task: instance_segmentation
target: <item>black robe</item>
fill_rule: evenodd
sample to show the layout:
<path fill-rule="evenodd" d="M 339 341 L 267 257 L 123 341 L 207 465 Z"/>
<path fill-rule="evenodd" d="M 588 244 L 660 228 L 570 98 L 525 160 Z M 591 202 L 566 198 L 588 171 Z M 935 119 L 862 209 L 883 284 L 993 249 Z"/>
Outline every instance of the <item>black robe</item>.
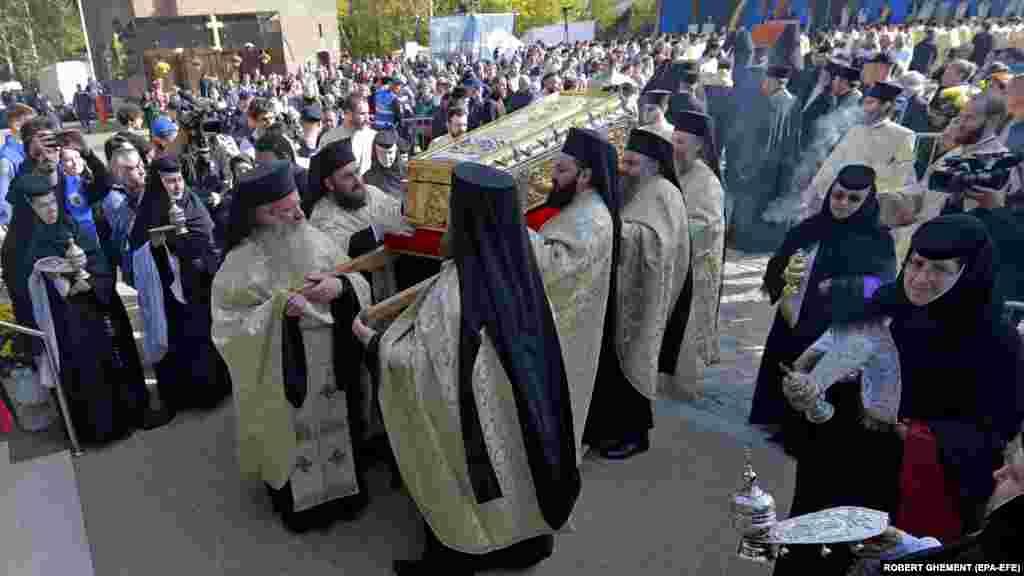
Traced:
<path fill-rule="evenodd" d="M 832 218 L 829 205 L 831 188 L 820 212 L 791 230 L 782 246 L 770 260 L 764 278 L 764 283 L 773 304 L 781 299 L 784 286 L 783 273 L 791 255 L 801 248 L 808 251 L 817 243 L 818 248 L 796 326 L 792 329 L 778 311 L 765 345 L 753 398 L 750 423 L 762 425 L 782 425 L 790 428 L 784 435 L 790 452 L 798 452 L 797 440 L 803 437 L 805 418 L 790 407 L 782 392 L 783 373 L 779 363 L 790 364 L 823 334 L 837 315 L 848 316 L 864 306 L 864 279 L 870 275 L 886 283 L 894 277 L 896 265 L 894 244 L 890 234 L 878 224 L 879 208 L 876 194 L 872 192 L 855 214 L 842 223 Z M 816 286 L 825 279 L 832 279 L 833 285 L 827 294 L 821 294 Z"/>
<path fill-rule="evenodd" d="M 210 298 L 213 279 L 221 260 L 212 235 L 213 223 L 206 209 L 194 194 L 187 193 L 184 208 L 189 229 L 189 234 L 183 237 L 168 236 L 167 247 L 177 256 L 183 296 L 187 304 L 182 304 L 176 299 L 171 289 L 174 278 L 165 249 L 153 249 L 152 254 L 161 279 L 167 325 L 168 349 L 163 358 L 154 365 L 161 400 L 170 412 L 191 408 L 209 409 L 218 405 L 231 391 L 230 375 L 226 364 L 212 343 L 211 334 L 212 319 Z M 167 224 L 166 195 L 161 188 L 157 194 L 151 185 L 144 196 L 132 233 L 131 243 L 133 251 L 138 250 L 148 236 L 148 228 Z M 162 194 L 163 202 L 152 200 Z M 150 176 L 159 182 L 159 177 L 154 174 Z"/>
<path fill-rule="evenodd" d="M 957 542 L 935 548 L 925 550 L 899 558 L 900 562 L 922 562 L 928 564 L 944 562 L 948 563 L 979 562 L 993 563 L 1021 561 L 1024 555 L 1021 550 L 1021 536 L 1024 532 L 1024 496 L 1018 496 L 1005 503 L 990 514 L 982 530 L 969 535 Z"/>
<path fill-rule="evenodd" d="M 35 216 L 27 202 L 22 200 L 14 205 L 19 214 L 18 225 L 11 230 L 3 252 L 4 279 L 12 299 L 17 323 L 37 330 L 27 282 L 35 261 L 46 256 L 63 256 L 66 249 L 65 234 L 70 234 L 87 255 L 92 290 L 62 298 L 49 280 L 46 284 L 52 321 L 59 351 L 59 380 L 67 399 L 71 420 L 82 443 L 105 443 L 122 437 L 143 426 L 148 402 L 148 395 L 131 325 L 123 303 L 117 293 L 111 268 L 91 235 L 78 233 L 78 228 L 62 209 L 61 221 L 48 230 Z M 26 337 L 18 341 L 21 349 L 35 356 L 45 353 L 40 339 Z M 18 253 L 30 249 L 32 254 Z"/>
<path fill-rule="evenodd" d="M 789 193 L 798 153 L 800 149 L 801 111 L 794 96 L 784 89 L 766 98 L 754 92 L 752 85 L 736 90 L 737 108 L 745 111 L 737 113 L 727 149 L 731 159 L 727 164 L 727 188 L 734 201 L 731 220 L 734 229 L 733 242 L 735 249 L 747 252 L 768 252 L 778 247 L 784 238 L 786 229 L 784 225 L 764 221 L 762 215 L 772 202 Z"/>
<path fill-rule="evenodd" d="M 279 491 L 267 486 L 275 512 L 279 514 L 288 530 L 299 533 L 326 529 L 336 521 L 355 519 L 366 507 L 369 501 L 366 484 L 362 442 L 366 424 L 361 417 L 363 402 L 358 369 L 339 369 L 348 366 L 358 366 L 363 362 L 364 350 L 351 331 L 352 321 L 361 309 L 358 298 L 348 279 L 340 275 L 344 288 L 343 293 L 331 303 L 331 314 L 335 321 L 332 330 L 332 353 L 334 365 L 339 368 L 334 371 L 336 388 L 345 391 L 350 435 L 353 451 L 353 459 L 359 493 L 330 501 L 300 512 L 295 512 L 290 480 Z M 291 405 L 300 409 L 308 393 L 320 393 L 308 390 L 307 371 L 303 340 L 298 318 L 287 317 L 284 324 L 283 353 L 285 395 Z"/>
<path fill-rule="evenodd" d="M 486 570 L 526 570 L 548 558 L 554 553 L 554 535 L 548 535 L 530 538 L 511 546 L 480 555 L 464 553 L 448 547 L 441 543 L 434 534 L 428 523 L 424 520 L 425 542 L 425 550 L 423 558 L 429 565 L 422 567 L 417 567 L 415 562 L 399 561 L 395 563 L 396 574 L 400 576 L 436 573 L 436 567 L 445 567 L 445 573 L 451 576 L 463 576 Z M 376 390 L 379 380 L 379 346 L 381 334 L 376 333 L 366 347 L 365 363 L 371 374 Z M 396 463 L 391 470 L 394 475 L 399 474 Z"/>
<path fill-rule="evenodd" d="M 825 397 L 835 408 L 835 415 L 826 423 L 814 424 L 790 407 L 781 390 L 783 374 L 780 364 L 789 365 L 835 322 L 863 314 L 866 306 L 865 285 L 869 276 L 884 283 L 895 277 L 894 243 L 888 231 L 880 225 L 877 195 L 873 190 L 858 211 L 846 221 L 835 221 L 829 209 L 831 190 L 820 213 L 790 230 L 783 246 L 770 261 L 764 280 L 773 303 L 781 297 L 783 285 L 782 273 L 790 257 L 799 247 L 808 250 L 817 242 L 818 248 L 795 330 L 790 328 L 781 313 L 777 313 L 762 356 L 750 419 L 753 424 L 782 424 L 785 450 L 797 458 L 797 475 L 790 517 L 845 505 L 866 507 L 895 514 L 898 496 L 898 474 L 902 453 L 897 437 L 893 433 L 869 431 L 861 422 L 863 412 L 860 381 L 833 383 Z M 843 574 L 852 560 L 847 546 L 834 546 L 832 555 L 822 557 L 818 546 L 793 546 L 790 553 L 777 562 L 774 575 Z M 816 286 L 826 278 L 834 283 L 827 294 L 821 294 Z M 860 454 L 869 454 L 871 475 L 863 474 L 866 464 Z"/>

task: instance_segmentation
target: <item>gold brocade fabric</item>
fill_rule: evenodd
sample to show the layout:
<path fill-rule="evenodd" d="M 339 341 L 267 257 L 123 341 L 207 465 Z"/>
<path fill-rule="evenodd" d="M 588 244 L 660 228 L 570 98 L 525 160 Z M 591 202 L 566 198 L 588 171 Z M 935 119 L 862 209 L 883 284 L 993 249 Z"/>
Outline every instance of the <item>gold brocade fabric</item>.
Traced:
<path fill-rule="evenodd" d="M 591 190 L 578 194 L 560 213 L 545 224 L 539 233 L 530 231 L 530 236 L 536 259 L 557 326 L 568 382 L 572 393 L 574 422 L 578 460 L 582 460 L 582 439 L 596 378 L 612 269 L 613 224 L 610 213 L 599 195 Z"/>
<path fill-rule="evenodd" d="M 337 245 L 340 252 L 347 256 L 349 252 L 349 243 L 352 235 L 369 227 L 377 215 L 401 213 L 401 202 L 373 186 L 367 185 L 367 201 L 365 206 L 357 210 L 345 210 L 328 195 L 317 202 L 309 219 L 311 225 L 328 235 Z M 372 272 L 373 284 L 373 302 L 379 302 L 393 295 L 397 291 L 392 268 L 388 268 Z"/>
<path fill-rule="evenodd" d="M 672 183 L 659 175 L 645 181 L 622 211 L 621 243 L 617 285 L 616 347 L 624 374 L 637 391 L 653 400 L 660 394 L 659 358 L 668 320 L 681 294 L 690 266 L 690 244 L 688 219 L 681 193 Z M 678 305 L 689 306 L 690 302 L 682 302 Z"/>
<path fill-rule="evenodd" d="M 704 366 L 716 365 L 720 360 L 720 351 L 718 319 L 719 300 L 722 284 L 725 234 L 724 211 L 724 192 L 718 179 L 708 166 L 699 160 L 689 172 L 678 176 L 688 215 L 693 265 L 693 298 L 679 367 L 676 373 L 677 381 L 684 385 L 696 386 L 702 366 L 691 358 L 699 359 Z"/>
<path fill-rule="evenodd" d="M 279 490 L 287 481 L 295 468 L 298 445 L 295 411 L 285 397 L 282 361 L 282 339 L 285 304 L 292 288 L 301 286 L 306 273 L 328 271 L 348 258 L 326 236 L 308 225 L 303 225 L 300 231 L 286 240 L 257 234 L 229 253 L 214 280 L 212 291 L 212 338 L 230 370 L 234 387 L 233 401 L 236 411 L 238 459 L 243 477 L 262 480 Z M 302 324 L 307 327 L 333 323 L 328 305 L 309 304 Z M 359 274 L 347 275 L 363 305 L 369 303 L 369 286 Z"/>
<path fill-rule="evenodd" d="M 473 387 L 486 446 L 503 495 L 484 504 L 477 503 L 470 484 L 460 418 L 458 392 L 459 340 L 461 316 L 459 281 L 456 265 L 448 260 L 436 278 L 384 333 L 380 342 L 380 406 L 388 436 L 407 490 L 440 542 L 460 552 L 479 554 L 504 548 L 528 538 L 555 533 L 541 515 L 523 441 L 512 386 L 485 331 L 481 333 L 481 343 L 474 367 Z M 563 530 L 571 530 L 571 521 Z"/>

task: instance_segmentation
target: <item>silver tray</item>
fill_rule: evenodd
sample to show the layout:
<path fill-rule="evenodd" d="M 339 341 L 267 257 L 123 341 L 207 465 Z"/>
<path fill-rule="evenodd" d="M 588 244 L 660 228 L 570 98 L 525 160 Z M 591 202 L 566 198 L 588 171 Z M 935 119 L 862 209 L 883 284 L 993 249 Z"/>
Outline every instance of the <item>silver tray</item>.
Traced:
<path fill-rule="evenodd" d="M 756 540 L 760 542 L 783 545 L 817 544 L 817 545 L 860 542 L 881 535 L 889 525 L 889 514 L 880 511 L 858 507 L 838 507 L 783 520 L 773 525 L 765 536 Z"/>

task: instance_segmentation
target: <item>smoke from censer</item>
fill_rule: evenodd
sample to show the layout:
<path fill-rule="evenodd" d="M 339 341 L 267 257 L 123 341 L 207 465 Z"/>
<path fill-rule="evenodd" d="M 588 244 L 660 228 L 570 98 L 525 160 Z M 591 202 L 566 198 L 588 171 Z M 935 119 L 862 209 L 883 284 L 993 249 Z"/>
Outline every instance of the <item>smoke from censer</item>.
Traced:
<path fill-rule="evenodd" d="M 813 200 L 811 196 L 810 184 L 820 168 L 827 160 L 833 150 L 852 127 L 863 122 L 865 115 L 861 106 L 854 106 L 835 111 L 818 119 L 813 132 L 814 137 L 811 145 L 807 146 L 801 155 L 789 186 L 789 190 L 777 200 L 763 213 L 762 217 L 766 222 L 795 224 L 810 215 L 807 211 Z"/>

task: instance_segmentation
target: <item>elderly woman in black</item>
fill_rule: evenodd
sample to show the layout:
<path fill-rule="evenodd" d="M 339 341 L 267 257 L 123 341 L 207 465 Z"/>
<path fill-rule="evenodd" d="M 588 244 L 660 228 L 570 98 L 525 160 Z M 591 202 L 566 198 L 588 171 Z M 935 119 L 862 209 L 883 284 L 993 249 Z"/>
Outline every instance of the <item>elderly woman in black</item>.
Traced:
<path fill-rule="evenodd" d="M 978 529 L 984 506 L 994 488 L 993 471 L 1000 467 L 1002 449 L 1015 434 L 1022 415 L 1020 337 L 1002 315 L 1002 302 L 995 289 L 998 269 L 993 243 L 981 221 L 967 214 L 943 215 L 924 224 L 913 236 L 910 253 L 896 282 L 881 287 L 861 313 L 837 322 L 832 329 L 843 330 L 887 322 L 890 337 L 898 356 L 898 419 L 871 442 L 860 441 L 856 444 L 831 444 L 813 480 L 799 468 L 792 515 L 838 505 L 862 505 L 890 512 L 894 526 L 909 532 L 949 540 Z M 840 573 L 850 559 L 844 546 L 828 560 L 814 560 L 812 551 L 800 551 L 799 573 L 807 573 L 812 563 L 822 563 L 812 573 Z M 803 492 L 815 492 L 811 482 L 823 485 L 824 494 L 808 507 L 797 502 L 802 498 L 801 482 L 806 479 L 809 485 Z M 797 567 L 792 557 L 780 562 L 780 567 Z M 859 470 L 863 472 L 852 483 L 848 478 Z M 831 398 L 838 383 L 825 392 Z M 902 459 L 892 457 L 893 446 Z M 855 457 L 864 453 L 870 460 Z"/>
<path fill-rule="evenodd" d="M 1021 417 L 1021 359 L 1019 335 L 1003 316 L 1003 301 L 995 287 L 1000 272 L 993 242 L 980 219 L 964 214 L 943 215 L 924 224 L 913 236 L 911 250 L 897 283 L 882 288 L 867 308 L 869 317 L 890 317 L 890 331 L 899 353 L 901 393 L 897 433 L 904 441 L 913 430 L 933 437 L 945 478 L 954 491 L 948 506 L 960 518 L 964 532 L 977 528 L 983 507 L 993 488 L 992 471 L 999 467 L 1002 447 L 1014 434 Z M 939 479 L 926 478 L 902 479 L 904 497 L 910 485 Z M 933 524 L 935 520 L 896 518 L 908 522 Z"/>
<path fill-rule="evenodd" d="M 830 190 L 820 212 L 789 231 L 783 244 L 769 261 L 765 275 L 763 288 L 774 304 L 782 298 L 785 285 L 784 272 L 792 256 L 799 250 L 812 254 L 807 275 L 804 279 L 802 301 L 793 327 L 781 311 L 777 314 L 767 340 L 757 380 L 750 419 L 751 424 L 782 428 L 774 439 L 782 441 L 788 453 L 795 456 L 800 452 L 797 443 L 808 436 L 806 419 L 788 405 L 782 390 L 784 372 L 783 365 L 789 365 L 823 334 L 833 321 L 856 313 L 875 289 L 895 276 L 896 266 L 893 240 L 890 234 L 879 222 L 880 210 L 875 184 L 875 170 L 863 165 L 848 165 L 842 169 Z"/>

